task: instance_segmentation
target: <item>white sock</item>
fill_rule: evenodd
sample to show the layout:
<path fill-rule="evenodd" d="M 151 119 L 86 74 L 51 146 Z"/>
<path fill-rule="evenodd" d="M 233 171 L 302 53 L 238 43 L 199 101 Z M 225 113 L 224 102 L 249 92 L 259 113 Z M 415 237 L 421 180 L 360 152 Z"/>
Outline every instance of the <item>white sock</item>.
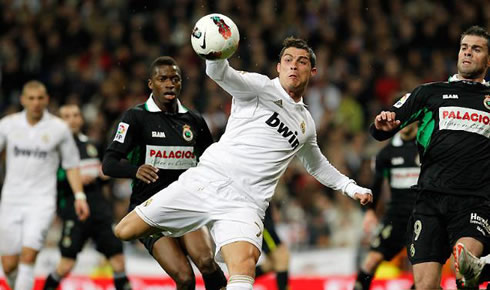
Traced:
<path fill-rule="evenodd" d="M 251 277 L 246 275 L 234 275 L 229 278 L 227 285 L 226 290 L 253 290 L 254 278 Z"/>
<path fill-rule="evenodd" d="M 480 260 L 484 262 L 486 264 L 490 264 L 490 255 L 486 255 L 488 256 L 481 257 Z"/>
<path fill-rule="evenodd" d="M 18 274 L 16 282 L 15 290 L 30 290 L 33 288 L 34 282 L 34 269 L 33 265 L 20 263 L 18 269 Z"/>
<path fill-rule="evenodd" d="M 17 277 L 18 269 L 16 269 L 12 271 L 11 270 L 10 274 L 6 275 L 6 279 L 8 284 L 9 284 L 10 288 L 13 289 L 15 288 L 15 282 Z"/>

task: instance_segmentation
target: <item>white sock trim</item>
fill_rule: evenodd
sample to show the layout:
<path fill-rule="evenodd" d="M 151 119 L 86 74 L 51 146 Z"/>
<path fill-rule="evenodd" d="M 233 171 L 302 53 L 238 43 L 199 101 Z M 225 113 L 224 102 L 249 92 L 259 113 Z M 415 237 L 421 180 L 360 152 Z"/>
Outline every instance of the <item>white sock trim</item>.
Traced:
<path fill-rule="evenodd" d="M 253 288 L 254 280 L 255 279 L 250 276 L 246 275 L 234 275 L 229 278 L 226 290 L 252 290 Z"/>

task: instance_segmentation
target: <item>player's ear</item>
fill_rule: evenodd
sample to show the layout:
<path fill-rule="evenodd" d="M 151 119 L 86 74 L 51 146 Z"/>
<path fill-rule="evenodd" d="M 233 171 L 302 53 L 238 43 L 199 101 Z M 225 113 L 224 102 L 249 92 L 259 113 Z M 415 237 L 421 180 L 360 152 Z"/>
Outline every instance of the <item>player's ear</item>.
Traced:
<path fill-rule="evenodd" d="M 317 68 L 315 67 L 314 66 L 311 70 L 311 76 L 314 77 L 317 73 Z"/>
<path fill-rule="evenodd" d="M 148 88 L 152 90 L 153 88 L 153 84 L 151 79 L 152 78 L 148 79 Z"/>
<path fill-rule="evenodd" d="M 278 62 L 276 66 L 276 70 L 279 74 L 280 70 L 280 62 Z"/>

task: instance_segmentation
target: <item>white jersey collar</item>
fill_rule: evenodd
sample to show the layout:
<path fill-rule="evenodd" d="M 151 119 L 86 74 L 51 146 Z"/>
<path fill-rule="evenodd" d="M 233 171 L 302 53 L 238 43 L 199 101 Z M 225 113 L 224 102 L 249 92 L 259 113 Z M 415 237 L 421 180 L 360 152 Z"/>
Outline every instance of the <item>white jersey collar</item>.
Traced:
<path fill-rule="evenodd" d="M 24 109 L 22 112 L 24 122 L 29 126 L 35 126 L 40 123 L 48 119 L 49 117 L 49 113 L 47 109 L 44 110 L 43 113 L 42 117 L 36 124 L 32 125 L 28 122 L 27 117 L 27 111 Z"/>
<path fill-rule="evenodd" d="M 150 94 L 150 96 L 146 102 L 145 104 L 145 108 L 150 112 L 161 112 L 161 109 L 157 106 L 152 97 L 152 94 Z M 177 99 L 178 113 L 184 113 L 188 112 L 188 109 L 184 107 L 181 103 L 179 99 Z"/>
<path fill-rule="evenodd" d="M 297 102 L 291 97 L 281 85 L 278 77 L 277 77 L 272 80 L 275 86 L 282 92 L 283 98 L 293 104 L 302 106 L 307 107 L 305 103 L 304 105 L 303 98 L 302 96 L 298 102 Z"/>
<path fill-rule="evenodd" d="M 464 81 L 471 82 L 473 81 L 463 80 L 462 80 L 458 78 L 458 74 L 454 74 L 454 75 L 449 77 L 448 82 L 453 82 Z M 490 86 L 490 83 L 484 80 L 480 83 L 486 86 Z"/>

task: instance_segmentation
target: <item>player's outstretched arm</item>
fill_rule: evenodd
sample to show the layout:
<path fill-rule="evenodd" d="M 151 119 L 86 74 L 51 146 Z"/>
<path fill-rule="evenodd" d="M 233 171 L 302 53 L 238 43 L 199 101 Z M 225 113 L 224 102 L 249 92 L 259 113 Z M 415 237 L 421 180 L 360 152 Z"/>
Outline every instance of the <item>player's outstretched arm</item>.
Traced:
<path fill-rule="evenodd" d="M 80 172 L 78 167 L 66 169 L 67 178 L 71 188 L 74 193 L 75 197 L 75 202 L 74 206 L 78 217 L 82 221 L 86 220 L 90 214 L 90 210 L 87 202 L 86 197 L 83 191 L 83 187 Z"/>

